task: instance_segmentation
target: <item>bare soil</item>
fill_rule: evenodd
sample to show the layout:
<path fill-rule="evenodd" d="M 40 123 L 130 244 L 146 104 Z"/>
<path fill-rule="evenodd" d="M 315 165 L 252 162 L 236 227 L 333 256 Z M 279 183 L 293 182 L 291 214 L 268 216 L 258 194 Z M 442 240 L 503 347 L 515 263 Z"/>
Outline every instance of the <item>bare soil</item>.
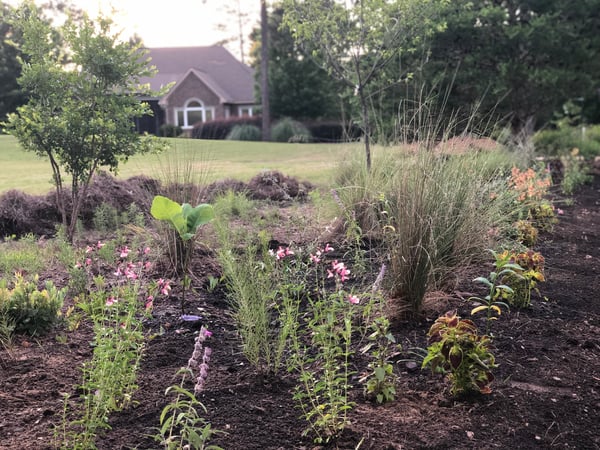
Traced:
<path fill-rule="evenodd" d="M 546 257 L 546 282 L 539 285 L 544 298 L 534 298 L 532 308 L 505 313 L 494 325 L 496 359 L 499 364 L 490 395 L 458 399 L 451 397 L 442 378 L 408 363 L 414 356 L 410 349 L 426 347 L 426 333 L 437 314 L 456 307 L 464 318 L 472 307 L 465 300 L 476 287 L 466 279 L 455 292 L 451 292 L 437 311 L 433 310 L 419 322 L 398 323 L 392 331 L 405 350 L 394 366 L 398 377 L 397 400 L 379 407 L 364 397 L 362 388 L 354 378 L 352 398 L 358 404 L 351 414 L 351 423 L 337 442 L 322 448 L 361 449 L 600 449 L 600 234 L 600 176 L 595 176 L 594 183 L 577 192 L 573 206 L 560 206 L 564 212 L 552 233 L 543 236 L 536 248 Z M 249 366 L 240 350 L 240 342 L 229 314 L 224 292 L 199 289 L 192 306 L 200 309 L 204 323 L 214 334 L 210 341 L 213 351 L 207 387 L 200 399 L 208 410 L 206 417 L 216 429 L 227 431 L 211 442 L 228 450 L 320 448 L 301 435 L 306 425 L 292 399 L 293 380 L 285 374 L 269 379 L 260 376 Z M 81 381 L 81 364 L 92 356 L 90 325 L 83 324 L 77 331 L 68 333 L 66 342 L 56 337 L 66 333 L 62 329 L 38 339 L 18 337 L 12 349 L 0 351 L 0 449 L 52 449 L 53 428 L 62 422 L 63 392 L 78 396 L 77 386 Z M 152 449 L 160 447 L 152 438 L 165 402 L 164 390 L 176 381 L 173 376 L 192 354 L 195 329 L 179 321 L 177 307 L 167 301 L 155 303 L 153 317 L 144 323 L 149 334 L 165 331 L 147 342 L 134 407 L 110 417 L 111 430 L 97 440 L 98 449 Z M 214 266 L 205 254 L 196 264 L 200 271 Z M 487 275 L 489 267 L 479 268 L 477 275 Z"/>

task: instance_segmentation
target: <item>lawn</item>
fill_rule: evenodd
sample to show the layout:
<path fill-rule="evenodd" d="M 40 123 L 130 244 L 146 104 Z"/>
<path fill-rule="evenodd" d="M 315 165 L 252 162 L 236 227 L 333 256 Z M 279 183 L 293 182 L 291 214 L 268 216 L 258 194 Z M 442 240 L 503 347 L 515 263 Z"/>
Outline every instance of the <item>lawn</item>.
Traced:
<path fill-rule="evenodd" d="M 323 184 L 329 180 L 331 171 L 346 151 L 361 144 L 298 144 L 181 139 L 167 139 L 171 148 L 161 155 L 139 155 L 132 158 L 120 167 L 118 178 L 126 178 L 136 175 L 142 174 L 161 179 L 166 167 L 176 164 L 192 164 L 200 172 L 207 175 L 207 182 L 225 178 L 233 178 L 246 181 L 264 169 L 278 170 L 286 174 L 317 184 Z M 37 157 L 32 153 L 22 151 L 15 138 L 0 134 L 0 193 L 14 188 L 32 194 L 40 194 L 48 192 L 51 188 L 51 170 L 47 160 Z"/>

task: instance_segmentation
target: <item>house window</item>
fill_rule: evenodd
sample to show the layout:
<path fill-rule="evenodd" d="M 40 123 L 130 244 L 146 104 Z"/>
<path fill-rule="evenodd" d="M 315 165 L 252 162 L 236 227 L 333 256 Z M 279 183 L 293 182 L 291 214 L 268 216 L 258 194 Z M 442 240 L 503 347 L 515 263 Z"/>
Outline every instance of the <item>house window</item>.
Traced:
<path fill-rule="evenodd" d="M 252 117 L 253 115 L 253 109 L 251 106 L 247 106 L 245 107 L 240 107 L 239 110 L 239 115 L 242 117 L 246 116 L 248 117 Z"/>
<path fill-rule="evenodd" d="M 181 126 L 182 129 L 191 129 L 195 123 L 209 121 L 214 119 L 214 107 L 205 107 L 201 101 L 197 99 L 191 99 L 186 102 L 185 107 L 176 109 L 176 117 L 177 121 L 176 125 Z"/>

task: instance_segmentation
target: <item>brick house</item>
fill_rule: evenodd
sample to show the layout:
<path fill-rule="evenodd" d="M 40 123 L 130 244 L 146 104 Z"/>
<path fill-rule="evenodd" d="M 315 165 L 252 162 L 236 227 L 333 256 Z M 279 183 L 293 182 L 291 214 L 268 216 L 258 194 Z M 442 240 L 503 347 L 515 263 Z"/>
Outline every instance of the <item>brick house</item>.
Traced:
<path fill-rule="evenodd" d="M 167 85 L 175 83 L 163 98 L 145 97 L 140 99 L 149 103 L 155 115 L 142 118 L 136 122 L 136 128 L 141 132 L 158 133 L 161 125 L 166 124 L 178 125 L 184 130 L 191 130 L 195 123 L 224 118 L 242 116 L 251 116 L 255 113 L 256 105 L 254 99 L 254 70 L 238 61 L 223 46 L 209 46 L 205 47 L 180 47 L 147 49 L 150 62 L 158 71 L 153 78 L 141 78 L 140 83 L 149 83 L 152 90 L 158 90 Z"/>

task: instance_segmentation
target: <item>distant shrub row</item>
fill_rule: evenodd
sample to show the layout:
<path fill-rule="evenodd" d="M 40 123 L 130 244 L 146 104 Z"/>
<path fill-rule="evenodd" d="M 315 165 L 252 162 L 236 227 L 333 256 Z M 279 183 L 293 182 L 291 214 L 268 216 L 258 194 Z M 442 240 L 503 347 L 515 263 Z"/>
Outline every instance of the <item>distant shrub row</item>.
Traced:
<path fill-rule="evenodd" d="M 357 139 L 360 135 L 360 131 L 357 126 L 346 127 L 338 121 L 299 122 L 288 118 L 273 123 L 271 139 L 276 142 L 341 142 Z M 232 117 L 198 124 L 192 129 L 191 137 L 198 139 L 223 139 L 257 141 L 261 139 L 261 116 L 253 117 Z"/>
<path fill-rule="evenodd" d="M 566 126 L 555 129 L 542 130 L 536 133 L 534 137 L 534 143 L 537 151 L 548 156 L 560 156 L 568 154 L 575 148 L 579 149 L 579 154 L 587 158 L 592 158 L 596 156 L 600 156 L 600 125 L 593 125 L 584 127 L 570 127 Z"/>

